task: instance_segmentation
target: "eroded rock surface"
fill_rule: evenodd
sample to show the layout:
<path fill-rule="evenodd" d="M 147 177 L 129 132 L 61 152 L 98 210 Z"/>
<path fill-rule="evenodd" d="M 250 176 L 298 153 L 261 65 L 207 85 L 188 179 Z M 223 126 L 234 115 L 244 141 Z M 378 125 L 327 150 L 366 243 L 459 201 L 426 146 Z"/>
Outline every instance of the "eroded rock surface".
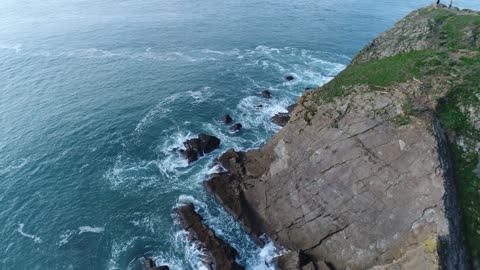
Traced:
<path fill-rule="evenodd" d="M 317 266 L 326 260 L 337 269 L 418 269 L 406 266 L 423 264 L 422 269 L 437 269 L 440 264 L 438 254 L 440 243 L 450 257 L 444 259 L 453 265 L 458 264 L 456 269 L 464 269 L 462 249 L 457 232 L 452 232 L 446 212 L 445 197 L 449 195 L 445 188 L 452 184 L 439 152 L 439 143 L 432 128 L 435 116 L 427 112 L 411 117 L 411 124 L 398 126 L 394 120 L 402 111 L 401 105 L 406 93 L 392 89 L 388 93 L 374 92 L 364 89 L 344 99 L 321 106 L 309 125 L 302 117 L 304 107 L 296 108 L 289 124 L 262 149 L 243 153 L 230 150 L 218 160 L 227 171 L 216 175 L 204 184 L 218 200 L 256 237 L 264 231 L 276 242 L 290 250 L 300 250 L 310 257 Z M 415 83 L 410 83 L 405 89 L 415 89 Z"/>
<path fill-rule="evenodd" d="M 176 211 L 182 228 L 188 232 L 188 236 L 191 241 L 197 242 L 204 251 L 203 264 L 210 270 L 244 270 L 244 268 L 235 262 L 237 251 L 221 239 L 217 237 L 211 229 L 202 222 L 201 216 L 196 213 L 193 204 L 187 204 L 177 208 Z"/>

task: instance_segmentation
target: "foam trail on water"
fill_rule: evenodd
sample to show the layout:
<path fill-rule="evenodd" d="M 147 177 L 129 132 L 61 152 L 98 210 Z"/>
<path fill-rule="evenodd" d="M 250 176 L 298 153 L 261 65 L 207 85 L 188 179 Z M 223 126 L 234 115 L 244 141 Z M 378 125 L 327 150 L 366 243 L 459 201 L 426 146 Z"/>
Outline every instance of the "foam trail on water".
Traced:
<path fill-rule="evenodd" d="M 22 236 L 33 239 L 34 243 L 35 243 L 39 244 L 43 242 L 41 238 L 37 236 L 30 234 L 26 233 L 23 231 L 24 225 L 25 224 L 21 223 L 19 224 L 18 225 L 17 232 L 19 232 Z"/>
<path fill-rule="evenodd" d="M 78 228 L 79 230 L 79 234 L 88 233 L 100 233 L 104 232 L 105 229 L 102 227 L 96 227 L 86 226 L 82 226 Z"/>

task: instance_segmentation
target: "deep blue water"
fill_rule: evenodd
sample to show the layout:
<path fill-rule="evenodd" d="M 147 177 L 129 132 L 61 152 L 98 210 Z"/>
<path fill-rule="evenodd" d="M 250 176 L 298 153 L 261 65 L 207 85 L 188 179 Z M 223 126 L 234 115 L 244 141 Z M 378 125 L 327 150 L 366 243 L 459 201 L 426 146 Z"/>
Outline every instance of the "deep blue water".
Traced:
<path fill-rule="evenodd" d="M 230 148 L 241 150 L 259 147 L 279 129 L 268 121 L 271 116 L 296 100 L 306 88 L 323 84 L 344 68 L 354 54 L 373 38 L 411 10 L 430 3 L 424 0 L 396 1 L 352 0 L 258 1 L 116 0 L 47 0 L 41 1 L 1 0 L 0 8 L 0 269 L 140 269 L 143 256 L 154 256 L 158 262 L 168 263 L 173 269 L 198 269 L 198 250 L 187 242 L 175 223 L 171 210 L 179 203 L 193 200 L 209 226 L 240 251 L 239 261 L 249 269 L 269 269 L 266 263 L 275 252 L 271 245 L 261 251 L 233 220 L 203 190 L 201 182 L 207 178 L 213 158 Z M 201 132 L 215 135 L 223 141 L 220 149 L 189 166 L 170 149 L 180 146 L 183 140 Z M 246 127 L 240 133 L 231 133 L 219 120 L 227 112 Z M 480 8 L 478 0 L 458 1 L 461 7 Z M 258 93 L 268 87 L 275 98 L 263 100 Z M 287 83 L 282 77 L 293 74 L 297 79 Z"/>

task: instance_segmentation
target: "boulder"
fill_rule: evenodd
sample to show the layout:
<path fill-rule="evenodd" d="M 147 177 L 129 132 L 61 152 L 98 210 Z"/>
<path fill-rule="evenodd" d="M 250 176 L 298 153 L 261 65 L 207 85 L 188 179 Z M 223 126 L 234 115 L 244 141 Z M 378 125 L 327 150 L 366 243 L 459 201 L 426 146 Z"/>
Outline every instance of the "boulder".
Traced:
<path fill-rule="evenodd" d="M 242 124 L 238 123 L 235 124 L 230 127 L 230 130 L 236 132 L 236 131 L 240 131 L 242 128 Z"/>
<path fill-rule="evenodd" d="M 266 90 L 262 91 L 261 95 L 265 98 L 269 99 L 272 98 L 271 93 L 269 90 Z"/>
<path fill-rule="evenodd" d="M 295 103 L 293 104 L 288 106 L 287 109 L 289 115 L 290 113 L 290 116 L 296 107 L 298 105 Z"/>
<path fill-rule="evenodd" d="M 182 150 L 184 149 L 180 150 L 181 155 L 186 159 L 187 159 L 189 164 L 199 159 L 199 153 L 195 150 L 191 148 L 186 148 L 188 149 Z"/>
<path fill-rule="evenodd" d="M 282 127 L 284 127 L 288 122 L 290 118 L 290 115 L 287 113 L 278 113 L 272 117 L 271 120 L 273 123 L 278 125 Z"/>
<path fill-rule="evenodd" d="M 224 116 L 224 120 L 223 120 L 225 124 L 231 124 L 233 120 L 230 115 L 228 115 L 228 114 Z"/>
<path fill-rule="evenodd" d="M 221 141 L 217 137 L 205 134 L 199 134 L 198 137 L 200 141 L 203 152 L 204 154 L 209 153 L 220 147 L 219 146 Z"/>
<path fill-rule="evenodd" d="M 213 151 L 219 147 L 221 141 L 217 137 L 205 134 L 199 134 L 197 138 L 193 138 L 188 140 L 183 143 L 185 148 L 179 151 L 181 155 L 191 163 L 195 161 L 200 157 Z"/>
<path fill-rule="evenodd" d="M 192 149 L 196 151 L 201 157 L 203 154 L 203 148 L 201 144 L 201 142 L 199 138 L 194 138 L 190 139 L 185 142 L 184 143 L 185 148 L 188 149 Z"/>
<path fill-rule="evenodd" d="M 285 80 L 290 81 L 294 80 L 295 78 L 291 75 L 289 75 L 285 77 Z"/>
<path fill-rule="evenodd" d="M 291 114 L 295 108 L 297 104 L 293 104 L 287 107 L 287 109 L 288 113 L 278 113 L 271 118 L 271 121 L 275 124 L 280 125 L 278 126 L 284 127 L 288 122 L 291 116 Z"/>
<path fill-rule="evenodd" d="M 203 249 L 205 253 L 203 257 L 202 256 L 203 264 L 210 270 L 244 270 L 244 268 L 236 262 L 237 251 L 217 236 L 208 226 L 204 224 L 200 215 L 195 210 L 193 204 L 186 204 L 175 209 L 181 226 L 186 232 L 187 230 L 189 240 L 195 242 Z"/>

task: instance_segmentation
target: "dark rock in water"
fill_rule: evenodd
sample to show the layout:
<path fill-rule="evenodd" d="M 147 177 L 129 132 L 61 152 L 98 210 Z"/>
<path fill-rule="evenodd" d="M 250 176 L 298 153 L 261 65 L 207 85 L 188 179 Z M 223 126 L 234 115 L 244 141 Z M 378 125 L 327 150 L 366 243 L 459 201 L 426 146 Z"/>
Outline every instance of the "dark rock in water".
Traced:
<path fill-rule="evenodd" d="M 306 91 L 312 90 L 312 88 L 308 87 L 303 90 Z"/>
<path fill-rule="evenodd" d="M 150 258 L 147 258 L 145 262 L 145 266 L 147 270 L 169 270 L 169 267 L 167 266 L 159 266 L 157 267 L 154 261 Z"/>
<path fill-rule="evenodd" d="M 260 104 L 255 107 L 259 108 L 263 108 L 263 106 L 264 105 Z"/>
<path fill-rule="evenodd" d="M 185 149 L 180 150 L 181 155 L 191 163 L 198 160 L 199 156 L 203 156 L 203 155 L 211 152 L 218 148 L 220 144 L 220 139 L 210 135 L 203 134 L 199 134 L 197 138 L 193 138 L 188 140 L 184 142 Z"/>
<path fill-rule="evenodd" d="M 284 78 L 288 81 L 291 81 L 295 79 L 292 75 L 289 75 Z"/>
<path fill-rule="evenodd" d="M 219 146 L 221 141 L 217 137 L 205 134 L 199 134 L 198 137 L 200 141 L 202 149 L 203 149 L 203 153 L 209 153 L 220 147 Z"/>
<path fill-rule="evenodd" d="M 264 98 L 270 99 L 272 97 L 270 91 L 268 90 L 263 90 L 265 91 L 261 91 L 263 92 L 261 93 Z"/>
<path fill-rule="evenodd" d="M 235 124 L 230 127 L 231 132 L 232 131 L 240 131 L 242 128 L 242 124 L 238 123 Z"/>
<path fill-rule="evenodd" d="M 196 138 L 192 138 L 194 139 L 190 139 L 185 142 L 184 143 L 185 148 L 188 149 L 192 149 L 196 151 L 201 157 L 203 154 L 203 150 L 200 139 Z"/>
<path fill-rule="evenodd" d="M 278 113 L 272 117 L 271 120 L 273 123 L 278 125 L 282 127 L 284 127 L 288 122 L 290 118 L 290 115 L 287 113 Z"/>
<path fill-rule="evenodd" d="M 292 114 L 292 113 L 296 107 L 297 106 L 296 102 L 295 104 L 289 105 L 287 108 L 288 113 L 291 114 Z"/>
<path fill-rule="evenodd" d="M 244 270 L 243 267 L 236 263 L 236 257 L 239 253 L 228 244 L 216 236 L 214 232 L 207 226 L 203 222 L 201 217 L 195 210 L 193 204 L 186 204 L 188 205 L 181 206 L 176 209 L 180 223 L 180 225 L 186 232 L 187 230 L 189 240 L 195 242 L 205 250 L 205 256 L 203 257 L 203 262 L 206 267 L 211 270 Z"/>
<path fill-rule="evenodd" d="M 150 270 L 151 269 L 152 269 L 156 266 L 154 262 L 151 258 L 149 258 L 145 260 L 145 267 Z"/>
<path fill-rule="evenodd" d="M 192 148 L 188 148 L 184 150 L 183 149 L 179 151 L 185 159 L 187 159 L 189 164 L 199 159 L 199 153 L 195 150 Z"/>
<path fill-rule="evenodd" d="M 228 114 L 224 116 L 224 122 L 225 124 L 229 124 L 232 123 L 233 120 L 230 115 L 228 115 Z"/>

